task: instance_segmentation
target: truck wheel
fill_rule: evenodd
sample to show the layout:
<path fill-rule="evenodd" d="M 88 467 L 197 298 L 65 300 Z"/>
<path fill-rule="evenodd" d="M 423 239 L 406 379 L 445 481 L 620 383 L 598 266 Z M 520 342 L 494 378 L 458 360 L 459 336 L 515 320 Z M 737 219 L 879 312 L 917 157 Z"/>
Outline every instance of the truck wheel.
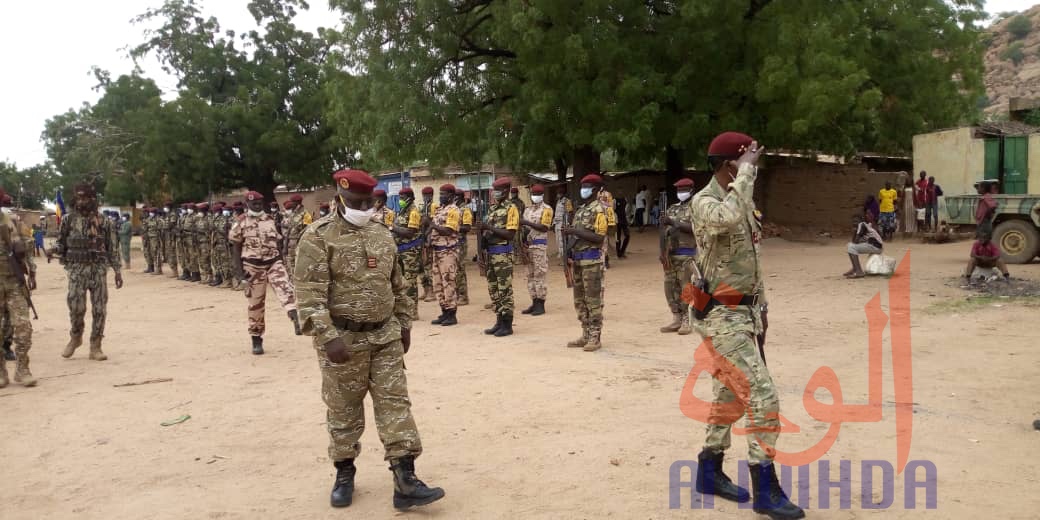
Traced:
<path fill-rule="evenodd" d="M 1002 251 L 1005 262 L 1013 264 L 1021 264 L 1029 262 L 1040 252 L 1040 232 L 1031 222 L 1020 220 L 1007 220 L 996 226 L 993 239 Z"/>

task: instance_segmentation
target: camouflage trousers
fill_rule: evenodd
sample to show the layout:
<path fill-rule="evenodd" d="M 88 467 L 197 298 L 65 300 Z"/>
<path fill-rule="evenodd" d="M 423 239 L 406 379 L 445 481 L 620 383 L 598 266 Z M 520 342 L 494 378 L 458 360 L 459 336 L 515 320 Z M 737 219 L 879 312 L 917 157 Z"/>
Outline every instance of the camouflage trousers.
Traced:
<path fill-rule="evenodd" d="M 30 312 L 23 286 L 12 276 L 2 276 L 0 280 L 0 300 L 3 306 L 3 332 L 4 340 L 12 340 L 13 350 L 18 356 L 26 356 L 32 345 L 32 327 L 30 319 Z"/>
<path fill-rule="evenodd" d="M 227 248 L 227 243 L 222 241 L 215 241 L 211 247 L 211 262 L 214 275 L 219 274 L 222 278 L 227 279 L 230 277 L 230 254 Z"/>
<path fill-rule="evenodd" d="M 670 265 L 668 270 L 664 274 L 664 292 L 670 311 L 674 314 L 685 313 L 688 305 L 682 298 L 682 292 L 684 287 L 689 283 L 692 272 L 691 266 L 694 260 L 694 256 L 681 256 L 669 255 L 669 261 Z"/>
<path fill-rule="evenodd" d="M 410 312 L 413 317 L 418 315 L 418 279 L 422 273 L 421 248 L 417 247 L 398 253 L 397 258 L 403 275 L 408 286 L 407 293 L 411 300 L 412 306 Z"/>
<path fill-rule="evenodd" d="M 184 243 L 185 254 L 182 258 L 182 263 L 184 264 L 184 268 L 191 272 L 199 272 L 198 257 L 198 251 L 197 242 L 194 234 L 189 234 L 184 237 Z"/>
<path fill-rule="evenodd" d="M 196 241 L 198 258 L 197 263 L 198 266 L 197 271 L 202 275 L 203 279 L 209 279 L 212 275 L 211 252 L 211 246 L 208 240 L 201 236 L 199 236 Z"/>
<path fill-rule="evenodd" d="M 148 236 L 142 235 L 142 246 L 143 252 L 147 267 L 150 269 L 153 268 L 154 248 L 152 242 Z"/>
<path fill-rule="evenodd" d="M 428 289 L 432 289 L 432 279 L 431 275 L 432 271 L 432 261 L 433 253 L 432 255 L 432 249 L 428 259 L 424 259 L 421 263 L 422 270 L 420 278 L 422 287 Z"/>
<path fill-rule="evenodd" d="M 165 257 L 166 261 L 175 272 L 178 270 L 178 252 L 177 241 L 175 237 L 172 233 L 167 233 L 164 240 L 165 248 Z"/>
<path fill-rule="evenodd" d="M 284 259 L 287 271 L 291 279 L 294 279 L 295 265 L 297 244 L 289 244 L 286 255 L 285 255 Z"/>
<path fill-rule="evenodd" d="M 432 275 L 434 286 L 434 292 L 441 308 L 446 309 L 457 309 L 456 277 L 458 264 L 458 252 L 457 248 L 445 249 L 447 250 L 434 251 L 434 259 L 432 263 Z"/>
<path fill-rule="evenodd" d="M 148 264 L 152 266 L 156 269 L 161 269 L 164 258 L 164 250 L 162 242 L 156 237 L 151 237 L 150 242 L 152 245 L 151 256 L 148 261 Z"/>
<path fill-rule="evenodd" d="M 107 313 L 108 290 L 107 283 L 107 276 L 108 266 L 104 264 L 67 264 L 66 268 L 68 279 L 67 303 L 70 317 L 70 336 L 82 336 L 85 330 L 85 317 L 87 305 L 87 293 L 90 292 L 90 302 L 92 314 L 92 321 L 91 340 L 100 340 L 104 335 Z"/>
<path fill-rule="evenodd" d="M 731 426 L 740 416 L 732 413 L 732 405 L 725 411 L 722 405 L 736 401 L 741 404 L 747 419 L 748 427 L 753 429 L 756 433 L 747 435 L 749 464 L 757 464 L 771 461 L 775 455 L 775 448 L 780 429 L 778 397 L 771 377 L 758 351 L 755 335 L 748 331 L 732 331 L 711 336 L 713 348 L 731 364 L 724 369 L 717 366 L 713 367 L 713 403 L 709 416 L 705 448 L 720 453 L 731 446 Z M 739 395 L 720 381 L 733 378 L 748 381 L 749 385 L 741 390 Z M 722 373 L 722 370 L 732 371 L 735 369 L 743 374 Z"/>
<path fill-rule="evenodd" d="M 270 285 L 284 310 L 288 312 L 297 309 L 295 299 L 294 289 L 282 262 L 279 260 L 268 266 L 255 266 L 248 263 L 243 263 L 243 268 L 249 278 L 244 292 L 248 302 L 248 331 L 251 336 L 263 336 L 265 329 L 265 318 L 267 287 Z"/>
<path fill-rule="evenodd" d="M 603 314 L 603 282 L 604 266 L 601 262 L 583 265 L 574 264 L 573 271 L 574 284 L 573 289 L 574 306 L 579 320 L 583 328 L 591 333 L 598 333 L 602 330 Z"/>
<path fill-rule="evenodd" d="M 183 235 L 177 239 L 177 255 L 182 270 L 189 271 L 195 271 L 191 266 L 191 259 L 189 253 L 189 249 L 188 245 L 190 241 L 185 235 Z"/>
<path fill-rule="evenodd" d="M 533 246 L 529 248 L 529 255 L 530 261 L 527 265 L 527 284 L 530 295 L 532 299 L 545 299 L 547 295 L 547 285 L 546 281 L 548 270 L 548 259 L 547 248 L 543 246 Z"/>
<path fill-rule="evenodd" d="M 513 254 L 508 252 L 503 254 L 488 254 L 487 276 L 488 290 L 496 314 L 500 316 L 505 315 L 512 315 L 514 311 L 514 303 L 512 279 L 513 271 Z"/>
<path fill-rule="evenodd" d="M 466 271 L 466 263 L 468 256 L 468 250 L 467 241 L 463 240 L 459 242 L 457 258 L 457 270 L 455 279 L 456 283 L 456 292 L 459 300 L 463 300 L 468 301 L 468 283 Z"/>
<path fill-rule="evenodd" d="M 131 255 L 130 242 L 129 238 L 126 240 L 121 240 L 119 246 L 120 244 L 120 251 L 123 263 L 125 267 L 129 268 L 130 264 Z"/>
<path fill-rule="evenodd" d="M 322 396 L 327 408 L 327 428 L 330 436 L 329 457 L 334 461 L 357 458 L 361 451 L 360 441 L 365 425 L 364 400 L 366 394 L 371 393 L 376 426 L 385 450 L 385 460 L 389 461 L 406 456 L 418 457 L 422 451 L 421 441 L 411 411 L 403 360 L 403 347 L 399 339 L 371 350 L 351 352 L 347 361 L 341 365 L 330 362 L 322 347 L 318 347 L 318 357 L 322 378 Z"/>

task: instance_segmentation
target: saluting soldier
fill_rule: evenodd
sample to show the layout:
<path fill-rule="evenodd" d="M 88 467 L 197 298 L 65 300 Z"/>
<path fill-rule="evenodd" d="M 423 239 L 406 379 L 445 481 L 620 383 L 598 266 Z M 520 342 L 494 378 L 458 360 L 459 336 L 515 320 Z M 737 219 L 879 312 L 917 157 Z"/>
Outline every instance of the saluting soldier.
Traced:
<path fill-rule="evenodd" d="M 664 288 L 666 299 L 673 316 L 673 322 L 659 329 L 662 333 L 676 332 L 680 335 L 687 335 L 692 333 L 687 303 L 682 299 L 683 288 L 689 283 L 692 272 L 691 266 L 697 254 L 696 243 L 693 228 L 692 210 L 689 201 L 693 193 L 694 184 L 692 180 L 684 178 L 675 183 L 679 202 L 670 206 L 665 214 L 660 217 L 663 225 L 667 226 L 667 263 L 664 258 L 659 259 L 666 268 L 664 275 Z"/>
<path fill-rule="evenodd" d="M 601 337 L 603 317 L 603 294 L 604 252 L 603 245 L 608 232 L 607 210 L 597 197 L 603 186 L 603 178 L 596 174 L 589 174 L 581 179 L 580 193 L 582 204 L 575 212 L 572 225 L 563 227 L 564 240 L 572 240 L 571 257 L 573 264 L 573 293 L 575 309 L 582 327 L 582 337 L 570 342 L 566 345 L 571 348 L 582 348 L 586 351 L 595 351 L 601 349 Z"/>
<path fill-rule="evenodd" d="M 401 266 L 402 274 L 407 285 L 407 293 L 412 305 L 411 316 L 418 317 L 418 285 L 422 272 L 422 252 L 423 238 L 421 234 L 422 216 L 414 201 L 414 192 L 409 186 L 399 190 L 399 206 L 400 210 L 395 217 L 395 221 L 390 229 L 397 245 L 397 259 Z"/>
<path fill-rule="evenodd" d="M 754 189 L 757 173 L 756 163 L 764 150 L 750 136 L 734 132 L 726 132 L 716 137 L 709 146 L 708 158 L 714 174 L 710 183 L 693 198 L 691 204 L 698 248 L 697 271 L 703 278 L 707 293 L 697 306 L 704 319 L 694 320 L 694 327 L 728 363 L 720 370 L 739 370 L 741 374 L 715 374 L 713 388 L 714 398 L 704 448 L 698 456 L 697 488 L 701 493 L 714 494 L 729 500 L 744 502 L 751 498 L 746 490 L 735 485 L 722 470 L 724 451 L 730 446 L 731 424 L 740 418 L 728 412 L 725 405 L 740 402 L 754 433 L 747 437 L 749 462 L 753 492 L 753 511 L 778 519 L 804 518 L 804 512 L 788 500 L 778 481 L 773 461 L 776 443 L 780 430 L 778 397 L 769 372 L 756 344 L 756 336 L 765 335 L 768 324 L 760 255 L 761 228 L 755 216 Z M 750 387 L 738 393 L 720 382 L 728 378 L 749 381 Z"/>
<path fill-rule="evenodd" d="M 274 218 L 264 210 L 263 195 L 251 190 L 246 195 L 246 215 L 231 227 L 229 238 L 233 247 L 231 258 L 236 278 L 248 282 L 245 292 L 248 303 L 248 329 L 252 342 L 253 355 L 263 355 L 263 335 L 265 331 L 265 308 L 267 289 L 269 284 L 293 324 L 297 335 L 302 334 L 299 322 L 293 284 L 282 262 L 280 245 L 283 240 Z"/>
<path fill-rule="evenodd" d="M 472 227 L 474 216 L 472 210 L 465 205 L 464 190 L 456 187 L 456 193 L 455 204 L 459 209 L 461 217 L 461 221 L 459 231 L 458 256 L 457 254 L 458 264 L 456 278 L 456 284 L 457 302 L 458 306 L 464 306 L 469 304 L 468 291 L 468 281 L 466 271 L 466 258 L 468 258 L 467 236 Z"/>
<path fill-rule="evenodd" d="M 435 293 L 442 311 L 439 317 L 430 322 L 435 325 L 450 326 L 457 324 L 457 308 L 456 277 L 458 261 L 458 232 L 460 228 L 460 213 L 454 202 L 455 196 L 455 187 L 450 184 L 443 184 L 439 190 L 439 204 L 430 222 L 430 232 L 431 246 L 433 250 L 432 275 Z"/>
<path fill-rule="evenodd" d="M 393 507 L 403 509 L 428 504 L 445 496 L 443 489 L 427 487 L 415 474 L 415 460 L 423 450 L 411 411 L 403 359 L 410 346 L 413 303 L 408 295 L 409 288 L 396 257 L 398 247 L 387 231 L 372 221 L 373 207 L 372 193 L 377 181 L 362 170 L 344 170 L 334 174 L 338 201 L 336 214 L 322 218 L 306 229 L 300 241 L 294 277 L 304 332 L 313 337 L 322 378 L 322 397 L 327 406 L 327 426 L 330 438 L 329 455 L 337 471 L 330 499 L 332 507 L 345 507 L 351 505 L 356 469 L 355 460 L 361 452 L 359 440 L 364 430 L 364 396 L 371 392 L 376 425 L 393 475 L 394 486 Z"/>
<path fill-rule="evenodd" d="M 485 334 L 501 337 L 513 334 L 513 325 L 514 304 L 512 280 L 513 270 L 513 242 L 520 225 L 520 216 L 516 205 L 507 199 L 511 182 L 509 178 L 500 178 L 493 183 L 493 195 L 495 203 L 489 210 L 485 222 L 479 224 L 478 232 L 483 233 L 484 242 L 488 255 L 486 276 L 491 303 L 497 318 L 496 323 L 493 327 L 484 331 Z"/>
<path fill-rule="evenodd" d="M 531 193 L 532 205 L 525 210 L 521 223 L 524 227 L 529 260 L 527 264 L 527 285 L 533 304 L 529 307 L 521 313 L 536 316 L 545 314 L 545 300 L 547 296 L 547 286 L 546 279 L 548 271 L 548 257 L 547 252 L 548 236 L 553 220 L 553 211 L 548 205 L 543 203 L 544 191 L 544 185 L 536 184 L 531 187 Z"/>

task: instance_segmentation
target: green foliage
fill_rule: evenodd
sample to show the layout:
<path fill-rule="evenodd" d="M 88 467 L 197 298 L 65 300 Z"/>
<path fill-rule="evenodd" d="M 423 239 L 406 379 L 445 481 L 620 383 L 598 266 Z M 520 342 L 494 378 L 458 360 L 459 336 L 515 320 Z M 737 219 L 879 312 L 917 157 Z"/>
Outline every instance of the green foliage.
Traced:
<path fill-rule="evenodd" d="M 1014 39 L 1021 39 L 1027 36 L 1032 31 L 1032 21 L 1026 16 L 1019 14 L 1009 20 L 1006 27 L 1008 31 Z"/>
<path fill-rule="evenodd" d="M 1022 122 L 1035 127 L 1040 127 L 1040 109 L 1033 109 L 1027 113 Z"/>
<path fill-rule="evenodd" d="M 21 208 L 37 210 L 42 209 L 43 200 L 53 199 L 59 180 L 50 164 L 37 165 L 26 169 L 19 169 L 15 164 L 0 161 L 0 185 L 14 200 L 14 205 Z"/>
<path fill-rule="evenodd" d="M 1002 60 L 1011 61 L 1017 66 L 1024 60 L 1025 56 L 1023 50 L 1023 46 L 1022 42 L 1014 42 L 1007 47 L 1004 51 L 1002 51 L 1000 56 Z"/>

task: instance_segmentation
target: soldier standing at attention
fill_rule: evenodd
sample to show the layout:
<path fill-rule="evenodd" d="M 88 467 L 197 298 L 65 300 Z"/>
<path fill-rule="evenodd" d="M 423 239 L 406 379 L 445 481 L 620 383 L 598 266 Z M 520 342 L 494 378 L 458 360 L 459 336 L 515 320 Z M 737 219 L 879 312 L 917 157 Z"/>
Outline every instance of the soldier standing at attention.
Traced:
<path fill-rule="evenodd" d="M 723 376 L 715 373 L 713 390 L 716 406 L 736 401 L 743 405 L 754 433 L 748 436 L 748 458 L 753 488 L 753 511 L 778 519 L 804 518 L 804 512 L 789 501 L 778 481 L 773 463 L 776 443 L 780 430 L 778 398 L 770 375 L 756 343 L 756 336 L 765 334 L 768 326 L 765 292 L 760 261 L 760 225 L 756 219 L 753 195 L 757 172 L 756 164 L 763 151 L 750 136 L 734 132 L 726 132 L 716 137 L 709 146 L 708 159 L 714 173 L 712 181 L 693 198 L 691 204 L 699 253 L 696 266 L 713 298 L 701 312 L 704 318 L 694 321 L 694 328 L 728 363 L 727 368 L 743 372 L 729 377 L 742 378 L 750 383 L 750 387 L 739 394 L 721 383 Z M 731 424 L 738 418 L 713 406 L 704 447 L 698 458 L 697 491 L 744 503 L 749 499 L 748 492 L 734 484 L 722 471 L 724 452 L 730 445 Z M 721 300 L 726 304 L 714 304 Z"/>
<path fill-rule="evenodd" d="M 422 189 L 423 204 L 420 209 L 423 218 L 422 229 L 422 233 L 424 240 L 423 248 L 424 252 L 422 265 L 423 269 L 421 276 L 421 282 L 423 290 L 422 301 L 427 302 L 433 302 L 434 298 L 431 274 L 432 270 L 432 251 L 429 246 L 429 223 L 432 216 L 436 211 L 438 205 L 433 200 L 434 189 L 428 186 Z"/>
<path fill-rule="evenodd" d="M 411 303 L 410 315 L 417 318 L 418 314 L 418 285 L 422 272 L 422 263 L 421 252 L 423 241 L 421 234 L 422 216 L 414 201 L 414 192 L 409 186 L 400 190 L 399 194 L 400 200 L 399 204 L 400 210 L 396 216 L 394 224 L 390 229 L 397 245 L 397 260 L 400 264 L 402 274 L 407 286 L 407 295 Z"/>
<path fill-rule="evenodd" d="M 689 320 L 688 305 L 682 298 L 683 289 L 690 281 L 690 277 L 693 272 L 691 266 L 697 254 L 696 241 L 693 228 L 692 209 L 688 202 L 693 194 L 694 182 L 689 179 L 682 179 L 675 183 L 679 202 L 670 206 L 661 218 L 662 225 L 668 226 L 667 259 L 660 258 L 662 265 L 666 267 L 664 275 L 664 288 L 666 299 L 673 316 L 673 322 L 659 329 L 663 333 L 676 332 L 680 335 L 688 335 L 693 332 Z"/>
<path fill-rule="evenodd" d="M 195 281 L 204 284 L 208 284 L 212 278 L 212 256 L 211 231 L 211 221 L 209 213 L 209 205 L 205 202 L 197 203 L 195 208 L 197 212 L 194 222 L 198 252 L 198 269 L 199 279 Z"/>
<path fill-rule="evenodd" d="M 17 216 L 5 209 L 0 215 L 0 255 L 13 258 L 13 261 L 0 261 L 0 303 L 4 320 L 4 344 L 13 343 L 16 363 L 14 381 L 26 387 L 36 386 L 37 381 L 30 370 L 28 353 L 32 345 L 32 328 L 30 320 L 28 293 L 36 289 L 36 265 L 28 251 L 33 244 L 22 235 L 20 221 Z M 0 355 L 0 388 L 5 388 L 9 383 L 6 367 L 7 355 Z M 13 264 L 19 265 L 22 273 L 15 273 Z M 8 196 L 0 189 L 0 200 Z"/>
<path fill-rule="evenodd" d="M 496 324 L 483 332 L 500 338 L 514 333 L 512 328 L 514 305 L 512 281 L 513 267 L 513 242 L 520 225 L 520 216 L 516 205 L 507 199 L 511 182 L 509 178 L 500 178 L 493 183 L 493 195 L 495 203 L 489 210 L 485 222 L 478 224 L 478 232 L 483 233 L 484 243 L 488 254 L 486 278 L 493 308 L 497 317 Z"/>
<path fill-rule="evenodd" d="M 230 231 L 230 240 L 233 246 L 232 262 L 236 278 L 249 282 L 244 292 L 248 301 L 248 331 L 251 336 L 253 355 L 263 355 L 263 335 L 265 331 L 265 305 L 268 283 L 272 287 L 283 308 L 294 325 L 296 334 L 301 336 L 293 285 L 282 261 L 280 247 L 282 237 L 272 216 L 264 212 L 263 197 L 259 192 L 251 191 L 246 194 L 247 211 L 244 218 L 233 225 Z"/>
<path fill-rule="evenodd" d="M 589 174 L 582 178 L 580 194 L 582 205 L 575 211 L 573 225 L 563 227 L 564 240 L 573 240 L 571 251 L 571 260 L 573 260 L 573 290 L 574 304 L 582 329 L 582 337 L 567 344 L 568 348 L 582 348 L 586 351 L 595 351 L 601 349 L 601 341 L 603 300 L 604 244 L 608 230 L 607 210 L 598 197 L 598 191 L 602 189 L 604 179 L 596 174 Z"/>
<path fill-rule="evenodd" d="M 523 254 L 526 247 L 522 231 L 514 235 L 513 247 L 514 245 L 514 265 L 522 264 L 528 260 Z M 517 209 L 518 215 L 523 216 L 525 211 L 525 204 L 519 195 L 519 191 L 518 187 L 511 187 L 510 192 L 510 197 L 509 202 L 513 204 Z"/>
<path fill-rule="evenodd" d="M 176 278 L 180 275 L 178 261 L 178 243 L 177 230 L 178 216 L 175 209 L 172 206 L 172 200 L 165 200 L 165 216 L 162 223 L 165 260 L 171 269 L 172 277 Z"/>
<path fill-rule="evenodd" d="M 146 263 L 146 269 L 142 272 L 146 274 L 154 272 L 154 244 L 152 240 L 152 229 L 154 226 L 152 208 L 146 207 L 142 209 L 141 234 L 143 251 Z"/>
<path fill-rule="evenodd" d="M 536 316 L 545 314 L 545 301 L 547 294 L 546 278 L 548 271 L 548 257 L 547 253 L 548 233 L 553 221 L 553 211 L 549 206 L 543 203 L 544 187 L 540 184 L 536 184 L 531 187 L 532 205 L 526 209 L 520 223 L 527 229 L 526 238 L 530 260 L 527 266 L 527 278 L 528 288 L 532 301 L 532 305 L 521 313 Z"/>
<path fill-rule="evenodd" d="M 377 181 L 360 170 L 344 170 L 334 174 L 339 202 L 336 214 L 322 218 L 305 231 L 300 241 L 295 274 L 303 328 L 307 335 L 313 336 L 322 378 L 322 395 L 327 407 L 327 425 L 330 437 L 329 454 L 337 471 L 330 498 L 332 507 L 351 506 L 356 469 L 355 460 L 361 451 L 359 441 L 364 429 L 364 396 L 371 393 L 376 425 L 393 475 L 394 486 L 393 507 L 402 509 L 429 504 L 444 497 L 443 489 L 428 487 L 415 476 L 415 460 L 423 451 L 411 410 L 402 356 L 409 350 L 414 306 L 407 294 L 410 288 L 402 275 L 401 263 L 395 258 L 397 246 L 386 230 L 372 222 L 373 208 L 372 192 Z"/>
<path fill-rule="evenodd" d="M 466 274 L 465 261 L 468 257 L 467 236 L 472 227 L 474 215 L 471 209 L 464 204 L 465 200 L 465 191 L 456 187 L 455 205 L 459 208 L 461 219 L 459 234 L 459 241 L 457 258 L 458 260 L 456 278 L 456 284 L 457 302 L 458 306 L 464 306 L 469 304 L 468 291 L 468 282 Z"/>
<path fill-rule="evenodd" d="M 213 207 L 209 218 L 210 226 L 209 240 L 211 251 L 211 260 L 213 271 L 213 276 L 211 281 L 207 285 L 211 287 L 219 287 L 224 284 L 224 269 L 228 261 L 227 239 L 224 233 L 226 221 L 223 216 L 224 202 L 216 202 Z"/>
<path fill-rule="evenodd" d="M 177 222 L 178 240 L 179 249 L 178 254 L 182 271 L 182 275 L 178 279 L 184 281 L 191 281 L 194 270 L 193 263 L 192 241 L 193 235 L 190 225 L 191 216 L 188 208 L 193 205 L 187 202 L 180 205 L 180 217 Z"/>
<path fill-rule="evenodd" d="M 164 245 L 162 241 L 162 237 L 164 225 L 164 217 L 158 208 L 150 208 L 150 215 L 148 231 L 149 242 L 151 243 L 151 257 L 149 263 L 153 268 L 152 275 L 162 275 L 163 271 L 162 267 L 163 261 Z"/>
<path fill-rule="evenodd" d="M 439 190 L 439 205 L 430 222 L 431 246 L 433 250 L 432 275 L 435 293 L 442 311 L 439 317 L 430 322 L 435 325 L 450 326 L 457 324 L 457 306 L 456 277 L 458 261 L 458 234 L 461 219 L 458 207 L 454 204 L 455 188 L 452 184 L 443 184 Z"/>
<path fill-rule="evenodd" d="M 617 216 L 614 210 L 615 205 L 613 195 L 604 186 L 599 192 L 598 199 L 603 206 L 607 220 L 608 227 L 607 238 L 603 243 L 603 259 L 605 268 L 609 269 L 610 265 L 609 259 L 610 245 L 611 238 L 616 236 Z M 605 284 L 603 288 L 605 291 Z"/>
<path fill-rule="evenodd" d="M 128 269 L 130 266 L 130 248 L 132 237 L 132 225 L 130 213 L 123 213 L 118 233 L 119 244 L 123 262 Z"/>
<path fill-rule="evenodd" d="M 68 276 L 68 291 L 67 300 L 70 316 L 70 341 L 62 353 L 63 357 L 70 358 L 81 344 L 85 327 L 86 297 L 89 290 L 92 310 L 92 329 L 90 339 L 90 360 L 102 361 L 108 359 L 101 349 L 107 314 L 106 310 L 108 298 L 107 273 L 109 268 L 113 269 L 116 290 L 123 286 L 116 234 L 110 220 L 99 215 L 95 188 L 88 183 L 75 186 L 73 209 L 67 216 L 62 218 L 56 243 L 48 253 L 48 261 L 52 255 L 59 256 Z"/>
<path fill-rule="evenodd" d="M 566 265 L 564 242 L 562 231 L 563 225 L 574 212 L 574 207 L 572 202 L 567 196 L 567 189 L 565 184 L 557 187 L 557 199 L 553 223 L 556 236 L 558 252 L 558 257 L 561 261 L 561 265 Z"/>

